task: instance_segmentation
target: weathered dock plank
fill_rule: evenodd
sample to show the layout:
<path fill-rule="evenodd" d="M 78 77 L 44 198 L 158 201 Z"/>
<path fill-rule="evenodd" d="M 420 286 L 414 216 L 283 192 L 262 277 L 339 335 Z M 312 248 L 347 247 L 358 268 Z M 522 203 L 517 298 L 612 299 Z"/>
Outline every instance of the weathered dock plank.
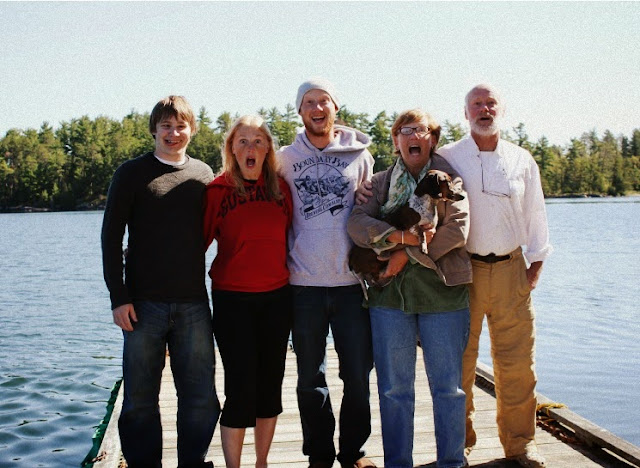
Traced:
<path fill-rule="evenodd" d="M 639 449 L 572 413 L 568 409 L 552 410 L 565 416 L 562 424 L 568 423 L 568 435 L 549 432 L 538 427 L 536 433 L 540 452 L 546 457 L 548 466 L 554 468 L 574 467 L 579 468 L 604 467 L 640 467 L 636 458 Z M 302 453 L 302 437 L 295 390 L 296 376 L 295 355 L 289 351 L 283 385 L 283 413 L 279 418 L 269 458 L 270 467 L 291 468 L 308 467 L 306 458 Z M 474 389 L 476 401 L 476 425 L 479 443 L 470 455 L 469 460 L 471 467 L 496 468 L 514 468 L 515 464 L 505 459 L 498 437 L 495 420 L 496 414 L 491 371 L 485 366 L 479 366 L 477 384 Z M 418 355 L 416 373 L 416 397 L 414 459 L 416 466 L 435 468 L 435 442 L 431 399 L 421 357 Z M 172 375 L 167 361 L 161 389 L 160 401 L 163 430 L 163 466 L 168 467 L 177 467 L 175 422 L 177 407 Z M 375 370 L 371 384 L 372 434 L 365 447 L 367 456 L 383 467 L 383 455 Z M 102 448 L 109 451 L 102 461 L 95 463 L 95 468 L 121 468 L 125 466 L 120 454 L 117 438 L 117 419 L 115 411 L 105 441 Z M 342 394 L 341 382 L 337 376 L 338 361 L 334 350 L 330 347 L 328 351 L 328 379 L 334 411 L 338 415 Z M 255 457 L 253 431 L 248 428 L 243 453 L 243 467 L 254 467 Z M 217 467 L 225 466 L 218 429 L 216 429 L 207 460 L 212 460 Z M 221 361 L 218 355 L 216 380 L 220 399 L 224 403 L 224 382 Z M 583 437 L 582 428 L 587 428 L 588 438 Z M 591 436 L 594 431 L 604 437 Z M 597 442 L 604 441 L 605 450 Z M 539 397 L 543 401 L 549 401 L 543 397 Z"/>

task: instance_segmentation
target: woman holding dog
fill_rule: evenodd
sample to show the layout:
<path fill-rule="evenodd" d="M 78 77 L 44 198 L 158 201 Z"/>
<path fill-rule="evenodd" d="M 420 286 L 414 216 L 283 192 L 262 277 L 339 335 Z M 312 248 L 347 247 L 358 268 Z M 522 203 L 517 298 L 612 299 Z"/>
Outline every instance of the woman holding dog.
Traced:
<path fill-rule="evenodd" d="M 464 455 L 465 429 L 465 395 L 461 387 L 462 357 L 468 339 L 469 317 L 467 284 L 471 282 L 471 265 L 465 247 L 468 231 L 469 204 L 462 188 L 462 181 L 449 164 L 435 152 L 442 127 L 429 115 L 418 108 L 401 114 L 392 126 L 392 136 L 398 157 L 394 165 L 386 171 L 375 174 L 372 179 L 372 197 L 351 212 L 347 231 L 358 246 L 391 252 L 384 276 L 392 281 L 384 287 L 370 286 L 368 290 L 374 358 L 378 381 L 385 467 L 413 467 L 416 346 L 420 342 L 432 397 L 437 449 L 437 467 L 467 467 Z M 401 231 L 379 219 L 407 202 L 418 183 L 433 168 L 451 174 L 454 191 L 465 196 L 461 201 L 442 201 L 437 204 L 438 218 L 437 229 L 424 232 L 429 254 L 423 254 L 420 245 L 422 240 L 408 231 Z"/>
<path fill-rule="evenodd" d="M 239 467 L 246 427 L 255 427 L 256 467 L 266 467 L 268 454 L 274 433 L 277 417 L 282 411 L 281 391 L 292 312 L 289 274 L 286 264 L 286 235 L 292 219 L 292 203 L 290 190 L 286 182 L 277 176 L 275 150 L 272 136 L 264 120 L 257 116 L 243 116 L 234 123 L 226 138 L 223 151 L 223 171 L 207 186 L 205 202 L 204 229 L 207 247 L 215 238 L 218 243 L 217 254 L 209 272 L 212 281 L 213 329 L 224 366 L 226 398 L 220 421 L 223 451 L 227 467 Z"/>

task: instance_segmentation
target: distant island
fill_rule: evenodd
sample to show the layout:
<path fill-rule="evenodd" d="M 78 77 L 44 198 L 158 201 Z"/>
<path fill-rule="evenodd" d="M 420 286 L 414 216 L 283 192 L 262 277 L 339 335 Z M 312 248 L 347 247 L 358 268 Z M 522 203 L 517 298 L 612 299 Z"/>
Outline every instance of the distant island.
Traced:
<path fill-rule="evenodd" d="M 119 121 L 101 115 L 93 120 L 85 116 L 61 123 L 56 130 L 45 121 L 39 129 L 10 129 L 0 140 L 0 212 L 64 211 L 99 209 L 103 207 L 111 178 L 116 168 L 123 162 L 153 149 L 154 145 L 148 129 L 149 115 L 133 111 Z M 621 196 L 640 192 L 640 128 L 633 130 L 631 135 L 613 135 L 608 129 L 601 137 L 592 129 L 562 145 L 550 145 L 544 135 L 535 142 L 529 140 L 524 123 L 502 133 L 503 137 L 531 152 L 540 169 L 545 197 Z M 397 116 L 382 111 L 372 119 L 367 113 L 355 113 L 344 107 L 336 115 L 342 124 L 362 130 L 372 138 L 370 150 L 374 158 L 376 172 L 387 168 L 394 160 L 391 126 Z M 225 134 L 237 116 L 225 111 L 213 122 L 203 106 L 198 113 L 199 129 L 189 146 L 188 154 L 209 164 L 216 173 L 221 167 L 221 148 Z M 267 122 L 279 145 L 288 145 L 292 142 L 301 123 L 294 107 L 288 104 L 282 113 L 278 108 L 257 110 Z M 462 124 L 446 121 L 442 124 L 441 145 L 458 140 L 466 135 Z"/>

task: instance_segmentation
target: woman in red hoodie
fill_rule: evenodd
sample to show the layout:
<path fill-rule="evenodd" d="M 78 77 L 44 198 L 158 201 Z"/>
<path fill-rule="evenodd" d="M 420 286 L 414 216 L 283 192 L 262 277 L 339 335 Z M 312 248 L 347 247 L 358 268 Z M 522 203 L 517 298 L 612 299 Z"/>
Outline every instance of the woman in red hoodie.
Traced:
<path fill-rule="evenodd" d="M 215 239 L 217 243 L 217 254 L 209 272 L 212 282 L 213 320 L 214 333 L 224 366 L 226 398 L 220 421 L 223 451 L 227 467 L 239 467 L 246 427 L 255 427 L 256 467 L 265 466 L 278 415 L 282 412 L 281 391 L 292 313 L 288 271 L 286 263 L 287 247 L 287 232 L 291 223 L 292 211 L 291 193 L 286 182 L 278 177 L 273 137 L 263 119 L 257 116 L 243 116 L 234 123 L 226 138 L 223 153 L 223 171 L 207 187 L 205 201 L 204 230 L 207 247 Z"/>

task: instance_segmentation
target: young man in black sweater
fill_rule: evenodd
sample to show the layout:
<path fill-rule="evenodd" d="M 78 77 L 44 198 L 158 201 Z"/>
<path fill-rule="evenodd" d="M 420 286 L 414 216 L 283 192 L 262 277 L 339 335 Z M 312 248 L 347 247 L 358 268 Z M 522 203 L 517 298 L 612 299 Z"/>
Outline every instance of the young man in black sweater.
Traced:
<path fill-rule="evenodd" d="M 202 205 L 205 186 L 214 178 L 209 165 L 186 155 L 186 149 L 197 128 L 195 116 L 188 102 L 182 96 L 170 96 L 157 103 L 150 116 L 150 131 L 155 140 L 155 150 L 123 163 L 115 172 L 109 190 L 102 228 L 102 247 L 104 275 L 110 294 L 114 323 L 123 329 L 124 341 L 123 361 L 124 401 L 118 425 L 123 453 L 129 467 L 161 467 L 162 449 L 162 431 L 158 404 L 161 376 L 165 361 L 165 351 L 168 346 L 178 400 L 178 468 L 214 466 L 204 461 L 220 412 L 214 381 L 214 349 L 210 311 L 205 284 L 205 252 L 202 224 Z M 126 227 L 128 231 L 127 251 L 124 263 L 122 243 Z"/>

